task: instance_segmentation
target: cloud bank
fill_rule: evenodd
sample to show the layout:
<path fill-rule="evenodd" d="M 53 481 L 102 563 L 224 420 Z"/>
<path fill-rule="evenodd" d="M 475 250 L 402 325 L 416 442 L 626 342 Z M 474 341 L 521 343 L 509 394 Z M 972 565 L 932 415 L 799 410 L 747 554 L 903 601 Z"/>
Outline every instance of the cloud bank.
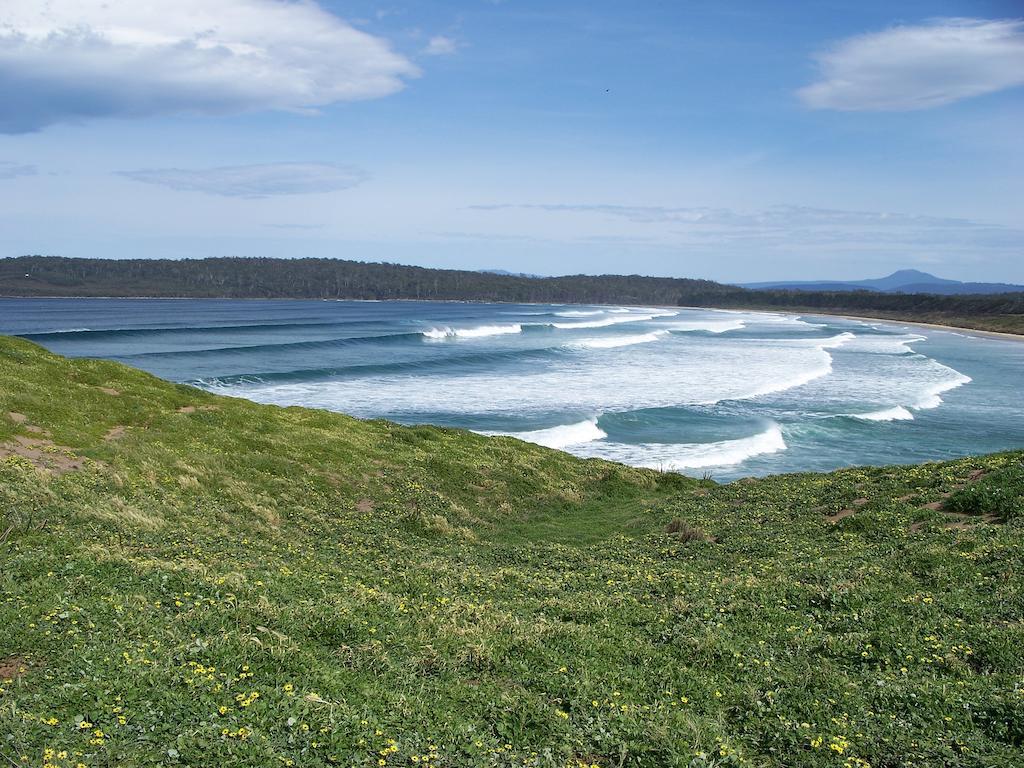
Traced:
<path fill-rule="evenodd" d="M 1017 253 L 1024 245 L 1024 232 L 1018 229 L 964 219 L 883 212 L 830 209 L 805 206 L 779 205 L 756 211 L 741 211 L 728 208 L 645 206 L 605 204 L 498 204 L 470 206 L 470 210 L 485 211 L 517 210 L 544 214 L 585 215 L 591 217 L 590 231 L 613 228 L 602 235 L 648 236 L 665 245 L 718 249 L 786 252 L 809 251 L 816 253 L 857 251 L 861 252 L 884 251 L 907 254 L 917 249 L 928 252 Z M 613 227 L 619 221 L 623 226 Z"/>
<path fill-rule="evenodd" d="M 942 18 L 915 26 L 900 26 L 843 40 L 816 57 L 821 71 L 821 80 L 798 90 L 799 98 L 810 108 L 849 111 L 905 111 L 931 108 L 1024 84 L 1024 19 L 989 20 L 962 18 Z"/>
<path fill-rule="evenodd" d="M 23 164 L 6 161 L 0 161 L 0 179 L 11 179 L 24 176 L 32 176 L 37 175 L 38 169 L 33 165 Z"/>
<path fill-rule="evenodd" d="M 287 0 L 92 0 L 4 0 L 0 12 L 0 133 L 30 132 L 55 123 L 99 117 L 140 117 L 175 113 L 226 114 L 258 110 L 308 110 L 342 101 L 378 98 L 402 89 L 405 79 L 419 75 L 416 67 L 382 40 L 352 27 L 309 0 L 294 3 Z"/>
<path fill-rule="evenodd" d="M 178 191 L 201 192 L 231 197 L 260 198 L 274 196 L 331 192 L 350 188 L 364 181 L 368 175 L 360 169 L 327 163 L 272 163 L 187 170 L 174 168 L 125 171 L 119 174 L 136 181 L 163 186 Z"/>

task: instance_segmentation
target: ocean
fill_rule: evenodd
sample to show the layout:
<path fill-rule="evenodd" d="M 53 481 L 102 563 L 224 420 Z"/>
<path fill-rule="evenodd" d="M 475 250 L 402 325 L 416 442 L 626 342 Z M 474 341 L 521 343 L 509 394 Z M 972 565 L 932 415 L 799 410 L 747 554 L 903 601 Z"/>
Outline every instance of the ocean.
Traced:
<path fill-rule="evenodd" d="M 65 356 L 114 359 L 169 380 L 263 403 L 313 407 L 410 424 L 428 423 L 512 436 L 575 454 L 724 480 L 753 475 L 925 461 L 1024 447 L 1024 342 L 960 332 L 823 316 L 652 307 L 485 304 L 481 303 L 162 299 L 0 299 L 0 333 L 23 336 Z"/>

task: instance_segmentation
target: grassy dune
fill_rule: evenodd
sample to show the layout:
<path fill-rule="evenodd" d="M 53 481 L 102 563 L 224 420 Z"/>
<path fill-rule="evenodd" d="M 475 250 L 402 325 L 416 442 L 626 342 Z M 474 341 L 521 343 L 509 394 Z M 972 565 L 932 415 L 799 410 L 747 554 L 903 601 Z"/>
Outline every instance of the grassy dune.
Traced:
<path fill-rule="evenodd" d="M 930 465 L 793 475 L 721 485 L 569 456 L 516 441 L 430 427 L 410 428 L 305 409 L 263 406 L 173 385 L 114 363 L 63 359 L 26 342 L 0 338 L 0 765 L 101 766 L 991 766 L 1024 764 L 1024 479 L 1019 452 Z"/>

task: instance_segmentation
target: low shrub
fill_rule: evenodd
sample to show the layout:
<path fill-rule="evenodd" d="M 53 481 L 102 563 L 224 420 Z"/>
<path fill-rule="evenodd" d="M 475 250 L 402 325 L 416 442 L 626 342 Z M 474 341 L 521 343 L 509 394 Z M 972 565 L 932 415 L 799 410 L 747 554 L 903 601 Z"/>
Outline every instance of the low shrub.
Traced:
<path fill-rule="evenodd" d="M 962 514 L 981 515 L 993 515 L 1004 521 L 1010 521 L 1024 517 L 1024 464 L 1015 464 L 992 472 L 974 483 L 957 491 L 951 495 L 944 506 L 946 510 Z"/>
<path fill-rule="evenodd" d="M 699 527 L 691 525 L 681 518 L 676 517 L 665 526 L 665 532 L 682 543 L 694 541 L 706 541 L 710 539 L 705 532 Z"/>

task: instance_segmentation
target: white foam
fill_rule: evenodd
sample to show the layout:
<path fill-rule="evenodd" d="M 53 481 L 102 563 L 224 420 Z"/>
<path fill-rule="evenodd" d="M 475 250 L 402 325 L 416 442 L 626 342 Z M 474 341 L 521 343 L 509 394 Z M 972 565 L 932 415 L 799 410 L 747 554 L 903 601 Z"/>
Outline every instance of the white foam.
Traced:
<path fill-rule="evenodd" d="M 581 311 L 571 310 L 556 312 L 554 315 L 564 317 L 582 317 L 599 315 L 604 314 L 604 310 Z"/>
<path fill-rule="evenodd" d="M 965 375 L 953 369 L 946 369 L 955 374 L 955 377 L 935 384 L 927 388 L 921 396 L 911 407 L 917 410 L 926 410 L 936 408 L 942 404 L 943 400 L 941 395 L 946 392 L 959 387 L 972 381 L 971 377 Z"/>
<path fill-rule="evenodd" d="M 508 369 L 444 371 L 430 374 L 400 372 L 362 377 L 243 386 L 245 396 L 272 404 L 295 404 L 339 410 L 355 415 L 375 417 L 398 412 L 445 412 L 486 416 L 515 417 L 530 412 L 594 413 L 692 405 L 708 405 L 727 400 L 745 400 L 798 387 L 832 372 L 832 358 L 826 348 L 845 343 L 847 336 L 824 339 L 745 339 L 722 336 L 705 337 L 677 335 L 679 349 L 667 354 L 660 350 L 670 345 L 645 343 L 632 346 L 633 359 L 610 364 L 606 354 L 576 354 Z M 879 402 L 901 402 L 900 398 L 878 397 Z M 559 342 L 562 346 L 577 340 L 571 338 Z M 596 337 L 585 333 L 580 340 Z"/>
<path fill-rule="evenodd" d="M 833 359 L 827 350 L 840 347 L 857 337 L 851 332 L 844 332 L 828 339 L 818 339 L 809 344 L 805 341 L 796 343 L 810 346 L 820 354 L 821 362 L 817 366 L 803 370 L 796 374 L 766 381 L 739 397 L 727 398 L 720 398 L 706 404 L 713 404 L 724 399 L 751 399 L 771 394 L 775 394 L 800 387 L 831 374 L 833 370 Z"/>
<path fill-rule="evenodd" d="M 804 320 L 802 316 L 772 313 L 755 312 L 746 314 L 747 322 L 792 326 L 798 326 L 802 328 L 820 328 L 825 327 L 825 324 L 812 322 Z"/>
<path fill-rule="evenodd" d="M 606 318 L 598 320 L 572 323 L 559 322 L 549 323 L 551 327 L 568 330 L 600 328 L 618 324 L 648 321 L 657 318 L 674 316 L 679 313 L 671 312 L 661 312 L 663 313 L 639 314 L 629 314 Z"/>
<path fill-rule="evenodd" d="M 434 328 L 421 333 L 425 338 L 436 340 L 461 337 L 466 338 L 472 338 L 521 333 L 523 327 L 519 324 L 511 324 L 507 325 L 498 325 L 482 326 L 471 328 L 454 328 L 450 327 Z"/>
<path fill-rule="evenodd" d="M 826 354 L 826 360 L 819 366 L 805 370 L 791 376 L 782 376 L 776 379 L 772 379 L 754 387 L 743 393 L 729 397 L 722 397 L 705 401 L 701 404 L 712 405 L 727 399 L 736 400 L 746 400 L 784 392 L 804 386 L 818 379 L 828 376 L 833 371 L 832 358 Z"/>
<path fill-rule="evenodd" d="M 923 336 L 911 334 L 907 335 L 858 335 L 855 350 L 875 354 L 898 355 L 912 354 L 916 352 L 910 345 L 928 340 Z"/>
<path fill-rule="evenodd" d="M 851 417 L 859 420 L 879 422 L 885 422 L 901 420 L 913 420 L 914 416 L 910 411 L 900 405 L 895 407 L 859 414 L 850 414 Z"/>
<path fill-rule="evenodd" d="M 430 359 L 429 347 L 467 345 L 477 351 L 509 346 L 539 353 L 502 357 L 498 365 L 402 366 L 365 374 L 262 381 L 254 377 L 231 384 L 228 392 L 270 403 L 327 408 L 362 416 L 429 421 L 434 413 L 447 422 L 498 423 L 511 430 L 555 422 L 535 419 L 579 420 L 583 415 L 662 408 L 680 408 L 730 401 L 727 412 L 748 413 L 746 401 L 764 396 L 764 405 L 795 423 L 805 415 L 815 422 L 825 413 L 870 422 L 893 422 L 903 426 L 924 421 L 923 410 L 940 406 L 945 393 L 971 379 L 913 348 L 925 334 L 867 331 L 851 324 L 852 332 L 813 332 L 800 320 L 761 323 L 766 316 L 748 312 L 724 313 L 694 310 L 604 308 L 605 314 L 577 319 L 552 317 L 550 313 L 595 311 L 597 305 L 563 306 L 547 307 L 546 317 L 443 320 L 425 319 L 417 330 L 430 328 L 418 350 L 396 345 L 399 361 Z M 777 451 L 796 440 L 797 427 L 787 427 L 785 441 L 778 430 L 730 441 L 694 445 L 683 441 L 714 438 L 673 434 L 671 423 L 644 438 L 670 442 L 634 445 L 608 438 L 593 420 L 516 434 L 521 438 L 584 455 L 594 455 L 647 466 L 688 469 L 736 463 L 766 450 Z M 723 329 L 722 333 L 669 333 L 679 327 Z M 274 369 L 287 370 L 294 353 L 285 351 Z M 741 323 L 761 333 L 723 332 Z M 308 353 L 294 354 L 296 369 Z M 337 363 L 344 369 L 349 351 Z"/>
<path fill-rule="evenodd" d="M 551 448 L 559 449 L 588 443 L 606 438 L 607 434 L 597 426 L 597 418 L 572 424 L 562 425 L 545 429 L 521 432 L 485 432 L 481 434 L 493 435 L 504 435 Z"/>
<path fill-rule="evenodd" d="M 815 345 L 823 349 L 834 349 L 840 347 L 849 342 L 857 338 L 855 334 L 847 331 L 845 331 L 820 343 Z"/>
<path fill-rule="evenodd" d="M 624 347 L 638 344 L 655 342 L 667 334 L 667 331 L 657 331 L 646 334 L 601 337 L 586 339 L 567 345 L 572 348 L 583 349 L 604 349 Z"/>
<path fill-rule="evenodd" d="M 788 449 L 779 424 L 772 424 L 759 434 L 743 438 L 709 443 L 683 444 L 648 444 L 631 445 L 615 443 L 598 443 L 581 450 L 582 455 L 618 460 L 628 459 L 628 463 L 638 466 L 669 471 L 715 467 L 735 466 L 752 457 L 780 452 Z"/>
<path fill-rule="evenodd" d="M 680 332 L 695 332 L 704 331 L 717 334 L 735 330 L 739 330 L 746 327 L 746 321 L 741 319 L 729 319 L 727 320 L 709 320 L 674 323 L 669 330 Z"/>

